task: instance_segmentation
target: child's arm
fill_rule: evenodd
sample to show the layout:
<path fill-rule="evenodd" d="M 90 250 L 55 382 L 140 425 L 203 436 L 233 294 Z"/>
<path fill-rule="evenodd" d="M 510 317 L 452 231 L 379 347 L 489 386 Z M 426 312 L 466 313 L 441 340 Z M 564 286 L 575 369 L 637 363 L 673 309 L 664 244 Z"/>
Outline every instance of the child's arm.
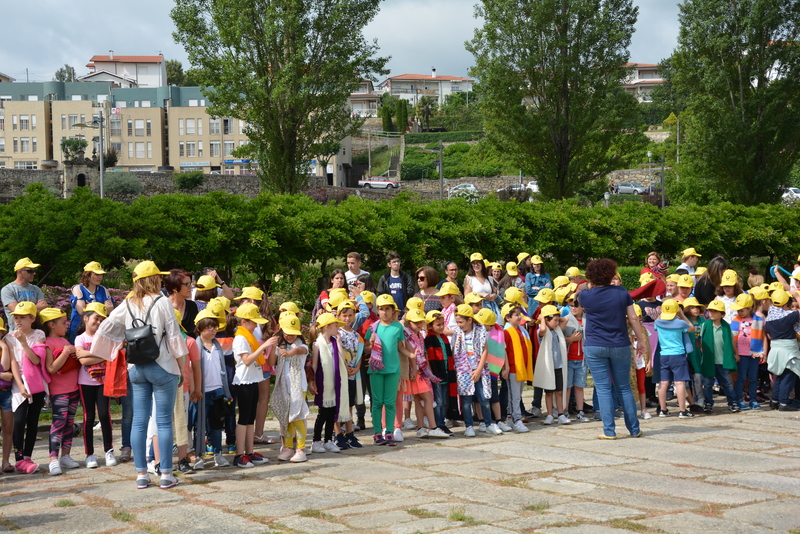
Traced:
<path fill-rule="evenodd" d="M 41 358 L 33 352 L 28 343 L 27 338 L 25 334 L 19 330 L 15 330 L 15 331 L 11 333 L 20 344 L 26 356 L 33 365 L 39 365 L 41 362 Z"/>
<path fill-rule="evenodd" d="M 9 382 L 15 379 L 14 378 L 11 363 L 12 357 L 10 356 L 11 352 L 8 346 L 4 342 L 0 340 L 0 365 L 5 371 L 0 374 L 0 378 Z"/>
<path fill-rule="evenodd" d="M 58 357 L 54 357 L 53 351 L 48 347 L 46 350 L 46 365 L 47 371 L 51 374 L 58 372 L 63 367 L 67 360 L 67 358 L 74 354 L 75 348 L 70 345 L 66 345 L 62 350 Z"/>
<path fill-rule="evenodd" d="M 18 362 L 17 363 L 16 358 L 12 357 L 11 360 L 11 370 L 16 384 L 19 390 L 23 397 L 27 399 L 31 398 L 31 396 L 28 392 L 25 386 L 20 369 Z"/>
<path fill-rule="evenodd" d="M 192 373 L 190 377 L 190 402 L 196 402 L 202 399 L 204 393 L 202 386 L 202 373 L 201 366 L 198 361 L 190 362 Z"/>
<path fill-rule="evenodd" d="M 687 319 L 682 309 L 679 308 L 677 315 L 677 317 L 687 323 L 688 327 L 688 328 L 687 332 L 692 333 L 695 331 L 695 326 L 692 322 Z"/>
<path fill-rule="evenodd" d="M 508 357 L 504 360 L 504 363 L 501 372 L 501 377 L 505 380 L 507 379 L 510 371 L 510 367 Z"/>
<path fill-rule="evenodd" d="M 778 282 L 780 282 L 783 286 L 785 290 L 789 291 L 790 286 L 786 280 L 780 272 L 780 268 L 775 268 L 772 270 Z"/>
<path fill-rule="evenodd" d="M 489 346 L 485 345 L 481 354 L 481 357 L 477 368 L 474 372 L 473 370 L 472 377 L 474 383 L 481 379 L 483 369 L 486 363 L 488 356 L 488 347 Z"/>
<path fill-rule="evenodd" d="M 319 357 L 319 350 L 318 346 L 315 344 L 313 345 L 312 354 L 312 367 L 315 373 L 316 373 L 318 367 Z"/>
<path fill-rule="evenodd" d="M 106 361 L 104 359 L 94 355 L 88 350 L 75 346 L 76 353 L 76 357 L 82 365 L 87 366 Z"/>
<path fill-rule="evenodd" d="M 277 337 L 271 337 L 260 345 L 254 352 L 250 353 L 244 353 L 240 355 L 245 366 L 249 366 L 255 362 L 261 354 L 277 344 Z"/>

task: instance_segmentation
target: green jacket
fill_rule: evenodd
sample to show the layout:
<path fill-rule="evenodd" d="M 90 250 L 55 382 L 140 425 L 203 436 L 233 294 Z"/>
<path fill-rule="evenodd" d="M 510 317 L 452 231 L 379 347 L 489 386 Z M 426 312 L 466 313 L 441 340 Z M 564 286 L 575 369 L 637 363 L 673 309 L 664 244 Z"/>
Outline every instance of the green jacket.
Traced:
<path fill-rule="evenodd" d="M 714 328 L 713 321 L 708 320 L 702 325 L 700 334 L 701 340 L 700 371 L 703 376 L 711 378 L 716 376 L 714 345 Z M 733 339 L 731 327 L 726 321 L 723 320 L 721 325 L 723 337 L 723 368 L 732 371 L 736 371 L 738 367 L 733 346 Z"/>
<path fill-rule="evenodd" d="M 706 321 L 705 317 L 699 316 L 697 319 L 697 323 L 693 323 L 695 327 L 695 332 L 687 334 L 694 340 L 694 351 L 688 354 L 688 359 L 694 373 L 701 373 L 701 352 L 702 348 L 700 335 L 702 330 L 702 326 Z"/>

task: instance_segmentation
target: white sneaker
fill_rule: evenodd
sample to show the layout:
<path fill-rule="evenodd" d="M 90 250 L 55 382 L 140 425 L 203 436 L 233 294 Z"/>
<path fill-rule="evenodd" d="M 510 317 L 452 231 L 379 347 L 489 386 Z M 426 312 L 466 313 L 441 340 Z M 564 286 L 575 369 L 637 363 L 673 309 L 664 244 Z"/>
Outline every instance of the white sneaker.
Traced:
<path fill-rule="evenodd" d="M 404 436 L 402 430 L 398 428 L 397 428 L 393 431 L 393 435 L 395 442 L 403 442 L 404 440 Z"/>
<path fill-rule="evenodd" d="M 497 424 L 493 423 L 487 427 L 487 431 L 489 434 L 496 435 L 500 435 L 504 432 L 499 428 Z"/>
<path fill-rule="evenodd" d="M 502 422 L 497 423 L 498 428 L 502 431 L 505 432 L 510 432 L 513 430 L 512 426 L 511 426 L 505 422 L 500 421 Z"/>
<path fill-rule="evenodd" d="M 531 430 L 527 427 L 526 427 L 524 423 L 521 420 L 514 423 L 513 429 L 515 432 L 522 433 L 528 432 Z"/>
<path fill-rule="evenodd" d="M 553 416 L 551 415 L 547 415 L 547 416 L 543 422 L 542 423 L 542 424 L 547 425 L 551 425 L 553 424 L 555 420 Z"/>
<path fill-rule="evenodd" d="M 223 453 L 217 453 L 214 455 L 215 467 L 228 467 L 230 466 L 230 462 L 221 454 Z"/>
<path fill-rule="evenodd" d="M 403 423 L 403 429 L 410 430 L 412 430 L 416 428 L 416 422 L 409 418 L 407 418 Z"/>
<path fill-rule="evenodd" d="M 203 458 L 199 456 L 193 467 L 195 471 L 204 470 L 205 468 L 205 463 Z"/>
<path fill-rule="evenodd" d="M 417 437 L 424 438 L 429 436 L 429 430 L 426 428 L 419 428 L 416 433 Z"/>
<path fill-rule="evenodd" d="M 644 420 L 648 420 L 652 418 L 652 416 L 647 409 L 643 409 L 642 411 L 641 409 L 641 415 Z"/>
<path fill-rule="evenodd" d="M 579 411 L 576 417 L 576 421 L 579 422 L 589 422 L 590 420 L 585 414 L 583 411 Z"/>
<path fill-rule="evenodd" d="M 465 431 L 464 433 L 464 437 L 470 438 L 471 437 L 475 437 L 476 435 L 474 428 L 472 426 L 468 426 Z"/>
<path fill-rule="evenodd" d="M 541 417 L 542 415 L 542 411 L 541 409 L 536 407 L 532 407 L 532 408 L 530 411 L 533 417 Z"/>
<path fill-rule="evenodd" d="M 295 463 L 299 463 L 307 461 L 307 457 L 306 453 L 304 449 L 296 449 L 295 453 L 289 460 L 290 462 Z"/>
<path fill-rule="evenodd" d="M 325 447 L 321 441 L 316 441 L 312 443 L 311 452 L 314 453 L 323 453 L 327 452 Z"/>
<path fill-rule="evenodd" d="M 100 431 L 102 427 L 101 423 L 99 422 L 93 427 L 93 431 Z"/>
<path fill-rule="evenodd" d="M 277 458 L 280 461 L 287 461 L 291 459 L 295 454 L 295 448 L 289 448 L 282 446 L 281 451 Z"/>
<path fill-rule="evenodd" d="M 98 462 L 97 457 L 93 454 L 86 458 L 85 463 L 85 464 L 87 468 L 97 468 L 98 466 Z"/>
<path fill-rule="evenodd" d="M 53 459 L 49 464 L 49 472 L 51 476 L 61 475 L 62 473 L 61 465 L 58 459 Z"/>
<path fill-rule="evenodd" d="M 113 448 L 105 453 L 106 467 L 109 467 L 117 465 L 117 459 L 115 458 Z"/>
<path fill-rule="evenodd" d="M 427 436 L 433 438 L 448 438 L 451 436 L 443 431 L 438 427 L 428 431 Z"/>
<path fill-rule="evenodd" d="M 332 441 L 328 441 L 324 443 L 324 449 L 328 452 L 337 453 L 341 451 L 341 449 Z"/>
<path fill-rule="evenodd" d="M 364 404 L 370 404 L 370 402 L 371 398 L 369 394 L 364 394 Z"/>
<path fill-rule="evenodd" d="M 562 414 L 558 416 L 558 420 L 560 424 L 570 424 L 571 421 L 570 420 L 567 416 L 566 414 Z"/>
<path fill-rule="evenodd" d="M 481 422 L 478 429 L 479 432 L 487 432 L 487 428 L 484 422 Z"/>
<path fill-rule="evenodd" d="M 70 455 L 63 455 L 60 459 L 60 463 L 62 468 L 69 469 L 79 468 L 80 464 L 76 461 L 72 459 Z"/>

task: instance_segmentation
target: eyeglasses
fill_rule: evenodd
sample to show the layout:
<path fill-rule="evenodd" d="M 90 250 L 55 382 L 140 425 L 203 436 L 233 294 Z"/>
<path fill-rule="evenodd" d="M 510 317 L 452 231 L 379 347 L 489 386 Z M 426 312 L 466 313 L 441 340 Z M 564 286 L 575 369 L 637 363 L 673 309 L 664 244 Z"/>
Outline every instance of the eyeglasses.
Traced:
<path fill-rule="evenodd" d="M 181 285 L 187 287 L 191 287 L 191 282 L 182 282 Z"/>

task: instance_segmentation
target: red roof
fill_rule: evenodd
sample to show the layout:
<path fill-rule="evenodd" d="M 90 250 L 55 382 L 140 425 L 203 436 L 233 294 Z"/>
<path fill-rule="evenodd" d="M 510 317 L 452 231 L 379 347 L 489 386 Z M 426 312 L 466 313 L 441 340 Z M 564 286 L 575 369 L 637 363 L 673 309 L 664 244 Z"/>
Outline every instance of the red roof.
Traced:
<path fill-rule="evenodd" d="M 95 67 L 94 62 L 134 63 L 162 63 L 164 59 L 162 55 L 152 56 L 136 56 L 114 55 L 113 59 L 108 55 L 95 55 L 90 60 L 90 62 L 85 66 L 90 67 Z"/>
<path fill-rule="evenodd" d="M 631 62 L 625 64 L 626 67 L 658 67 L 658 64 L 637 63 L 629 63 Z"/>
<path fill-rule="evenodd" d="M 434 77 L 431 75 L 409 74 L 403 74 L 397 76 L 389 77 L 388 80 L 421 80 L 430 81 L 434 80 L 449 81 L 475 81 L 467 78 L 455 77 L 457 76 L 438 75 L 438 74 Z"/>

